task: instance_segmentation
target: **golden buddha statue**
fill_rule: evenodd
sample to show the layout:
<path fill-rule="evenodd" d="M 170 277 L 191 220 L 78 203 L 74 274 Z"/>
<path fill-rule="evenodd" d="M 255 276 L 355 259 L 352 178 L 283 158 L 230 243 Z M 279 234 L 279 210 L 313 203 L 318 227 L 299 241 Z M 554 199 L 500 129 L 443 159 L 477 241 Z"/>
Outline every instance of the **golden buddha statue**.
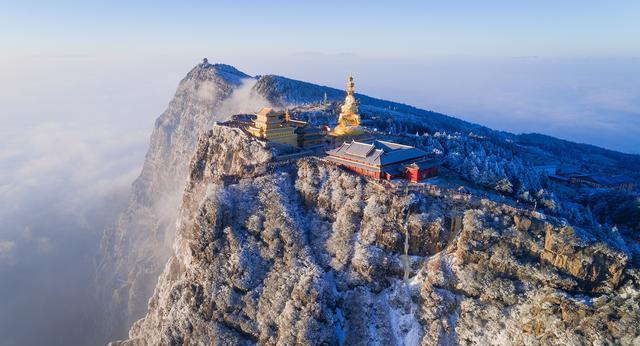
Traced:
<path fill-rule="evenodd" d="M 358 113 L 358 106 L 354 96 L 354 86 L 353 77 L 349 75 L 347 89 L 347 94 L 344 103 L 341 108 L 341 112 L 338 120 L 338 124 L 332 133 L 338 136 L 342 135 L 362 133 L 360 126 L 360 117 Z"/>

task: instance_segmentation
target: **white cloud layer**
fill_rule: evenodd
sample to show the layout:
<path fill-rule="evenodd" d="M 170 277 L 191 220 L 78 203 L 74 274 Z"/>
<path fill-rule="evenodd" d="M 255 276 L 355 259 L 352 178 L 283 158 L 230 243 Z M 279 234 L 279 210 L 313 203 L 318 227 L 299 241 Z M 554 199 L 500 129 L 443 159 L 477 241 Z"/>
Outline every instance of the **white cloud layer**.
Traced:
<path fill-rule="evenodd" d="M 182 58 L 178 62 L 160 58 L 122 61 L 91 57 L 57 58 L 45 57 L 0 63 L 0 192 L 0 297 L 0 333 L 3 345 L 56 345 L 87 344 L 83 334 L 88 328 L 93 306 L 90 296 L 94 255 L 97 249 L 100 233 L 125 203 L 130 184 L 139 173 L 153 120 L 166 106 L 190 63 Z M 344 54 L 339 56 L 306 54 L 275 59 L 258 59 L 253 55 L 225 61 L 248 73 L 274 73 L 344 89 L 346 74 L 354 73 L 358 92 L 446 113 L 495 128 L 516 132 L 538 132 L 636 153 L 640 147 L 640 79 L 631 77 L 640 74 L 640 60 L 574 59 L 452 59 L 438 60 L 368 59 L 362 55 Z M 246 83 L 222 107 L 229 110 L 252 111 L 266 104 L 265 100 L 248 98 L 252 83 Z M 201 97 L 210 97 L 211 93 L 204 88 Z M 211 53 L 210 61 L 221 60 Z"/>
<path fill-rule="evenodd" d="M 94 304 L 92 293 L 94 259 L 99 243 L 99 237 L 104 228 L 124 206 L 131 182 L 138 175 L 147 143 L 147 134 L 135 131 L 125 132 L 98 127 L 80 126 L 76 124 L 47 122 L 38 125 L 5 127 L 0 138 L 0 262 L 0 296 L 8 298 L 0 301 L 0 330 L 3 345 L 55 345 L 88 344 L 87 334 Z M 40 303 L 41 298 L 46 301 L 46 306 Z"/>

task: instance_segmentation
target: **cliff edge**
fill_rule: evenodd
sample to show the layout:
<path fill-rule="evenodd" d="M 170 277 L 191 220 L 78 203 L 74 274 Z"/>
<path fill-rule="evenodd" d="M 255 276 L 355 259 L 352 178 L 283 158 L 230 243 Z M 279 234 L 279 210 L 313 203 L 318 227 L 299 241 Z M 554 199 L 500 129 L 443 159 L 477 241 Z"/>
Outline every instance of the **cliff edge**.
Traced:
<path fill-rule="evenodd" d="M 236 129 L 217 125 L 200 137 L 190 162 L 179 212 L 173 249 L 156 286 L 145 317 L 133 324 L 128 340 L 114 341 L 110 345 L 201 345 L 218 344 L 241 345 L 339 344 L 430 345 L 479 344 L 640 344 L 639 274 L 628 266 L 627 253 L 588 231 L 568 226 L 559 220 L 460 192 L 432 186 L 403 191 L 384 187 L 313 158 L 289 162 L 275 162 L 270 147 Z"/>

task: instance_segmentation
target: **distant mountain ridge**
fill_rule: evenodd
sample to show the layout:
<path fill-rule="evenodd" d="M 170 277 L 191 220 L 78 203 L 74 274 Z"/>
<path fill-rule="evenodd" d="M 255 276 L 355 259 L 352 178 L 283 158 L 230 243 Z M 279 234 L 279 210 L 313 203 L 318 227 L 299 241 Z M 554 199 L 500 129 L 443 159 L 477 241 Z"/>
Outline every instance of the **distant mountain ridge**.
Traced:
<path fill-rule="evenodd" d="M 468 133 L 472 132 L 478 135 L 488 136 L 497 141 L 509 140 L 518 144 L 534 146 L 555 155 L 565 155 L 575 157 L 583 157 L 588 160 L 587 156 L 605 156 L 614 161 L 616 165 L 632 171 L 640 171 L 640 155 L 624 153 L 588 144 L 573 142 L 548 135 L 533 133 L 516 134 L 504 131 L 500 131 L 434 111 L 425 110 L 404 104 L 372 97 L 356 93 L 356 97 L 360 104 L 362 112 L 366 115 L 373 115 L 384 116 L 388 118 L 401 117 L 403 122 L 411 122 L 420 133 L 426 131 L 433 132 L 439 131 Z M 328 100 L 341 102 L 346 94 L 344 90 L 328 87 L 275 75 L 260 76 L 253 90 L 266 98 L 274 105 L 281 107 L 304 103 L 317 103 L 322 101 L 326 92 Z"/>
<path fill-rule="evenodd" d="M 534 145 L 552 153 L 573 156 L 578 156 L 583 155 L 586 151 L 596 155 L 600 155 L 608 157 L 615 160 L 616 164 L 629 170 L 636 171 L 640 171 L 640 155 L 620 152 L 613 150 L 600 147 L 591 144 L 579 143 L 561 139 L 548 135 L 536 133 L 529 133 L 525 134 L 515 135 L 518 143 L 523 144 Z"/>
<path fill-rule="evenodd" d="M 325 92 L 329 100 L 341 102 L 344 98 L 346 93 L 344 90 L 319 85 L 275 75 L 260 76 L 254 88 L 254 90 L 264 96 L 275 105 L 282 106 L 293 104 L 322 102 Z M 432 111 L 420 109 L 415 107 L 400 103 L 380 99 L 357 93 L 356 97 L 361 106 L 384 110 L 392 110 L 398 113 L 411 114 L 420 117 L 429 117 L 424 119 L 425 123 L 435 128 L 436 126 L 448 131 L 471 131 L 484 134 L 493 131 L 486 127 Z"/>

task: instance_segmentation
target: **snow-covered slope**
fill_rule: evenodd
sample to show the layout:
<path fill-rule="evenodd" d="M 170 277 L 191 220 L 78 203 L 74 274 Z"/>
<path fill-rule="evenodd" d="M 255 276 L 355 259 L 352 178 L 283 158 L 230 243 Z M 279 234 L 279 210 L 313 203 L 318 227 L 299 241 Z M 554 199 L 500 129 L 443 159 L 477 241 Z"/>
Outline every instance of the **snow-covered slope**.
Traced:
<path fill-rule="evenodd" d="M 112 228 L 105 230 L 101 246 L 101 253 L 98 259 L 98 273 L 96 281 L 103 310 L 99 314 L 99 333 L 108 336 L 123 335 L 133 322 L 143 315 L 159 274 L 171 252 L 171 245 L 174 239 L 176 215 L 186 176 L 189 160 L 193 153 L 198 136 L 208 130 L 217 120 L 226 120 L 229 114 L 269 104 L 266 100 L 249 94 L 256 80 L 228 65 L 202 63 L 193 68 L 180 83 L 167 109 L 156 121 L 141 175 L 134 181 L 132 195 L 127 209 Z"/>
<path fill-rule="evenodd" d="M 484 133 L 494 132 L 488 128 L 439 113 L 420 109 L 407 105 L 375 98 L 360 94 L 356 94 L 361 110 L 365 116 L 374 114 L 379 116 L 383 115 L 403 121 L 419 122 L 423 127 L 436 130 Z M 322 102 L 326 93 L 328 100 L 341 102 L 345 96 L 345 91 L 279 76 L 267 75 L 259 78 L 254 88 L 256 92 L 268 99 L 272 104 L 280 106 L 295 105 Z"/>
<path fill-rule="evenodd" d="M 267 163 L 271 157 L 270 149 L 232 129 L 213 125 L 235 113 L 251 112 L 270 104 L 275 106 L 308 104 L 321 101 L 325 93 L 335 102 L 344 96 L 342 91 L 276 76 L 251 77 L 227 65 L 202 63 L 192 69 L 181 82 L 166 111 L 156 121 L 143 171 L 133 186 L 133 195 L 127 210 L 103 236 L 97 283 L 104 306 L 98 318 L 106 336 L 124 335 L 136 319 L 125 344 L 207 344 L 215 342 L 283 344 L 299 343 L 400 344 L 422 340 L 425 344 L 490 343 L 507 340 L 527 344 L 608 340 L 616 337 L 631 343 L 638 332 L 632 321 L 638 318 L 636 270 L 627 265 L 638 259 L 590 231 L 563 226 L 561 222 L 473 196 L 444 190 L 431 190 L 406 196 L 400 191 L 380 191 L 370 182 L 312 160 L 275 166 Z M 483 134 L 475 142 L 494 141 L 494 148 L 509 145 L 517 137 L 433 112 L 358 95 L 365 120 L 408 132 L 441 131 Z M 401 283 L 404 231 L 410 234 L 411 281 Z M 581 324 L 594 325 L 590 330 L 581 330 Z M 599 320 L 607 321 L 607 327 L 596 325 Z"/>
<path fill-rule="evenodd" d="M 271 164 L 272 151 L 264 144 L 231 127 L 216 126 L 201 138 L 191 162 L 179 216 L 174 250 L 161 275 L 145 317 L 133 325 L 128 340 L 116 342 L 112 345 L 239 345 L 346 344 L 400 345 L 511 344 L 637 344 L 640 333 L 639 277 L 636 270 L 625 269 L 629 257 L 621 250 L 598 240 L 588 232 L 565 226 L 556 220 L 477 197 L 434 187 L 412 192 L 383 189 L 367 180 L 311 158 L 284 164 Z M 404 235 L 408 233 L 409 280 L 403 281 Z"/>

